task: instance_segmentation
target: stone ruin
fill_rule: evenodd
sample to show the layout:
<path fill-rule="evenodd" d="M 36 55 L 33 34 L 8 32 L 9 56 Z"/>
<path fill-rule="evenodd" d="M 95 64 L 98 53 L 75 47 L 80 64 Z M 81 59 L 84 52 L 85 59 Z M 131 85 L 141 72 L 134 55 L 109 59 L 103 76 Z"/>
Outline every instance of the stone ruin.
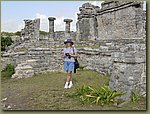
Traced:
<path fill-rule="evenodd" d="M 39 39 L 39 35 L 40 23 L 40 19 L 30 20 L 31 19 L 26 19 L 25 21 L 24 19 L 25 25 L 24 29 L 21 30 L 21 36 L 22 40 L 30 40 Z"/>
<path fill-rule="evenodd" d="M 77 32 L 77 39 L 80 40 L 93 40 L 112 39 L 132 38 L 140 38 L 145 37 L 146 29 L 145 18 L 146 16 L 144 11 L 143 10 L 143 6 L 142 2 L 132 2 L 114 1 L 110 1 L 108 2 L 104 2 L 102 3 L 102 7 L 100 10 L 99 6 L 95 6 L 89 3 L 86 3 L 82 5 L 83 6 L 79 8 L 80 12 L 81 13 L 78 13 Z"/>
<path fill-rule="evenodd" d="M 30 20 L 28 19 L 24 20 L 25 24 L 24 30 L 23 28 L 21 31 L 21 39 L 22 41 L 27 40 L 38 41 L 44 39 L 46 39 L 50 41 L 58 41 L 62 40 L 60 41 L 66 40 L 64 39 L 71 37 L 69 38 L 75 39 L 76 37 L 76 32 L 70 31 L 70 23 L 74 20 L 70 19 L 64 19 L 64 21 L 66 24 L 65 31 L 54 31 L 54 21 L 57 19 L 54 17 L 50 17 L 48 18 L 49 24 L 49 34 L 47 35 L 40 35 L 39 30 L 40 32 L 40 19 Z"/>
<path fill-rule="evenodd" d="M 2 63 L 2 69 L 6 64 L 13 63 L 16 67 L 16 71 L 12 78 L 17 78 L 17 79 L 30 77 L 36 73 L 50 71 L 63 71 L 63 60 L 60 56 L 62 52 L 63 40 L 68 37 L 75 38 L 75 45 L 77 48 L 80 55 L 79 61 L 81 65 L 85 66 L 87 68 L 104 74 L 105 75 L 109 74 L 110 78 L 109 85 L 112 89 L 122 91 L 128 93 L 122 98 L 128 102 L 131 94 L 131 91 L 136 89 L 140 95 L 146 96 L 146 12 L 144 12 L 142 6 L 142 2 L 131 2 L 113 1 L 111 2 L 103 2 L 101 10 L 98 6 L 91 5 L 89 2 L 84 4 L 79 8 L 80 12 L 78 15 L 77 27 L 77 31 L 72 33 L 70 30 L 70 23 L 73 21 L 69 19 L 65 19 L 66 27 L 65 31 L 54 31 L 54 22 L 55 18 L 53 17 L 48 18 L 49 22 L 49 31 L 48 40 L 33 42 L 27 40 L 18 45 L 14 47 L 14 49 L 3 54 L 1 59 Z M 38 40 L 39 33 L 36 31 L 39 31 L 39 26 L 35 29 L 28 28 L 30 24 L 33 25 L 32 20 L 27 24 L 27 20 L 24 31 L 27 31 L 21 36 L 24 37 L 32 38 Z M 21 49 L 26 49 L 23 51 L 16 51 Z M 95 48 L 85 48 L 90 46 Z"/>

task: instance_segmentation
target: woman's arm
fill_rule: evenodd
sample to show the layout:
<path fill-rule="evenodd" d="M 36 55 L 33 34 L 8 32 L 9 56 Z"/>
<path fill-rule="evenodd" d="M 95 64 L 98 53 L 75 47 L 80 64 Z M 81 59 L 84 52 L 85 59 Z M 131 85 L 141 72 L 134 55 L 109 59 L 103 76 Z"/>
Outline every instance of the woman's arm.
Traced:
<path fill-rule="evenodd" d="M 76 53 L 72 54 L 69 54 L 73 57 L 77 57 L 79 55 Z"/>
<path fill-rule="evenodd" d="M 73 47 L 73 52 L 75 53 L 71 54 L 71 53 L 69 54 L 73 57 L 78 57 L 79 56 L 76 49 L 74 48 Z"/>
<path fill-rule="evenodd" d="M 65 49 L 63 49 L 62 56 L 64 59 L 66 55 L 65 54 Z"/>

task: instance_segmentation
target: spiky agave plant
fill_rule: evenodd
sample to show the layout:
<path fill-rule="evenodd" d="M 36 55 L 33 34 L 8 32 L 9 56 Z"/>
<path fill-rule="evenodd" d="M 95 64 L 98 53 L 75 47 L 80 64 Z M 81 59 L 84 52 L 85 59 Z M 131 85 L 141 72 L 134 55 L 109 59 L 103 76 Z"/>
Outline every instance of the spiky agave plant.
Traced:
<path fill-rule="evenodd" d="M 136 101 L 140 100 L 141 96 L 137 94 L 133 89 L 131 92 L 131 99 L 133 103 L 138 102 Z"/>
<path fill-rule="evenodd" d="M 96 104 L 98 105 L 99 104 L 101 105 L 113 103 L 116 101 L 115 98 L 124 94 L 125 93 L 118 92 L 113 90 L 108 87 L 110 86 L 103 86 L 99 88 L 95 88 L 91 86 L 85 85 L 80 88 L 78 89 L 77 90 L 74 95 L 80 98 L 80 101 L 85 104 L 85 103 Z"/>

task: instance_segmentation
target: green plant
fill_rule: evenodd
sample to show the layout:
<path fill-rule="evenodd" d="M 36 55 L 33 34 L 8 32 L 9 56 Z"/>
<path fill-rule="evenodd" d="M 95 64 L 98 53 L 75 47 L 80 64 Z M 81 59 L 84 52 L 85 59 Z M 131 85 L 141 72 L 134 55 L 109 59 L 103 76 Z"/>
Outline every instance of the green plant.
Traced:
<path fill-rule="evenodd" d="M 15 72 L 14 66 L 12 64 L 8 64 L 5 68 L 5 70 L 4 68 L 1 72 L 2 74 L 0 75 L 4 78 L 5 77 L 6 78 L 10 78 Z"/>
<path fill-rule="evenodd" d="M 2 35 L 1 40 L 1 50 L 4 51 L 5 51 L 6 47 L 10 46 L 13 42 L 12 38 L 10 36 L 4 37 Z"/>
<path fill-rule="evenodd" d="M 21 31 L 18 31 L 14 33 L 15 35 L 20 36 L 21 36 Z"/>
<path fill-rule="evenodd" d="M 141 96 L 136 93 L 138 92 L 136 92 L 133 90 L 132 89 L 131 95 L 131 99 L 133 103 L 134 103 L 140 100 Z"/>
<path fill-rule="evenodd" d="M 117 102 L 116 98 L 115 100 L 116 97 L 124 95 L 124 93 L 120 92 L 118 92 L 109 88 L 109 86 L 103 86 L 99 88 L 95 88 L 90 86 L 83 85 L 81 88 L 77 88 L 77 91 L 71 96 L 79 98 L 82 103 L 85 104 L 87 103 L 92 104 L 98 104 L 96 105 L 100 104 L 101 105 L 113 103 Z"/>
<path fill-rule="evenodd" d="M 16 34 L 12 32 L 3 32 L 5 31 L 1 32 L 1 35 L 4 36 L 14 36 Z"/>

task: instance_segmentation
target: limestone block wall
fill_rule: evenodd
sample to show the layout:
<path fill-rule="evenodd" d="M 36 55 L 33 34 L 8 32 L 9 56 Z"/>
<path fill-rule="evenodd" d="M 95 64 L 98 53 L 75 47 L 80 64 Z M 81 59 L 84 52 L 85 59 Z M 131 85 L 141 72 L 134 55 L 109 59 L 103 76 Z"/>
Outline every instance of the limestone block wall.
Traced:
<path fill-rule="evenodd" d="M 36 41 L 39 37 L 40 21 L 40 19 L 31 20 L 29 19 L 25 19 L 24 22 L 25 22 L 25 26 L 24 29 L 21 30 L 21 36 L 22 40 L 30 40 L 28 39 L 35 40 L 36 38 Z"/>
<path fill-rule="evenodd" d="M 66 32 L 64 31 L 55 31 L 54 36 L 54 40 L 57 41 L 63 41 L 68 38 L 70 38 L 74 40 L 76 39 L 76 32 L 72 31 L 69 31 L 68 33 L 68 37 L 66 37 Z"/>
<path fill-rule="evenodd" d="M 127 92 L 126 97 L 123 99 L 127 100 L 131 94 L 132 89 L 133 91 L 138 90 L 139 94 L 146 96 L 146 47 L 145 40 L 141 39 L 139 40 L 135 39 L 137 40 L 130 40 L 130 42 L 126 41 L 119 43 L 120 45 L 120 50 L 115 52 L 113 52 L 111 56 L 114 62 L 113 67 L 112 65 L 111 74 L 110 72 L 111 78 L 109 84 L 111 88 L 121 91 L 123 91 Z"/>
<path fill-rule="evenodd" d="M 143 9 L 142 8 L 142 4 L 138 2 L 120 2 L 120 4 L 117 2 L 111 2 L 106 4 L 109 6 L 105 6 L 105 4 L 102 4 L 102 7 L 101 11 L 99 11 L 97 15 L 98 29 L 98 39 L 108 39 L 115 38 L 113 39 L 120 38 L 118 39 L 125 38 L 140 38 L 144 36 L 146 31 L 144 26 L 145 26 L 143 17 L 144 13 Z"/>
<path fill-rule="evenodd" d="M 47 40 L 47 42 L 50 41 L 62 41 L 62 43 L 65 39 L 70 38 L 74 40 L 76 40 L 76 32 L 72 31 L 69 32 L 68 34 L 69 34 L 67 38 L 66 36 L 66 32 L 64 31 L 55 31 L 54 34 L 53 40 L 51 37 L 50 39 L 48 34 L 46 35 L 40 35 L 39 39 L 42 40 Z"/>
<path fill-rule="evenodd" d="M 1 60 L 6 61 L 8 62 L 6 62 L 7 64 L 11 63 L 14 64 L 17 69 L 15 70 L 19 70 L 23 67 L 23 69 L 26 69 L 26 67 L 23 66 L 28 66 L 27 67 L 27 69 L 30 65 L 30 69 L 31 71 L 31 66 L 34 73 L 36 73 L 43 72 L 47 70 L 52 71 L 60 71 L 64 70 L 62 68 L 63 63 L 62 52 L 62 48 L 53 49 L 49 48 L 30 48 L 28 51 L 24 52 L 15 52 L 3 54 L 3 59 Z M 18 75 L 13 77 L 17 77 L 18 76 L 20 77 L 18 78 L 23 78 L 26 76 L 20 76 L 22 74 L 15 74 Z M 6 65 L 5 62 L 3 65 Z M 20 69 L 19 68 L 20 66 Z"/>
<path fill-rule="evenodd" d="M 77 40 L 80 41 L 86 41 L 87 39 L 90 40 L 96 40 L 97 38 L 97 34 L 96 21 L 95 22 L 96 18 L 82 18 L 81 20 L 77 22 Z"/>
<path fill-rule="evenodd" d="M 95 6 L 89 3 L 86 3 L 82 5 L 83 6 L 79 8 L 80 12 L 81 13 L 76 14 L 78 15 L 78 20 L 76 25 L 77 33 L 77 40 L 81 41 L 92 40 L 96 40 L 97 38 L 97 19 L 95 15 L 96 13 L 96 8 L 100 8 L 97 6 Z"/>
<path fill-rule="evenodd" d="M 147 12 L 143 11 L 143 6 L 142 2 L 132 1 L 133 2 L 114 1 L 110 1 L 108 2 L 104 2 L 103 1 L 101 10 L 98 6 L 91 5 L 93 4 L 87 3 L 83 4 L 79 9 L 77 25 L 77 39 L 80 40 L 94 40 L 111 39 L 115 39 L 134 38 L 141 38 L 146 36 L 146 13 Z"/>

